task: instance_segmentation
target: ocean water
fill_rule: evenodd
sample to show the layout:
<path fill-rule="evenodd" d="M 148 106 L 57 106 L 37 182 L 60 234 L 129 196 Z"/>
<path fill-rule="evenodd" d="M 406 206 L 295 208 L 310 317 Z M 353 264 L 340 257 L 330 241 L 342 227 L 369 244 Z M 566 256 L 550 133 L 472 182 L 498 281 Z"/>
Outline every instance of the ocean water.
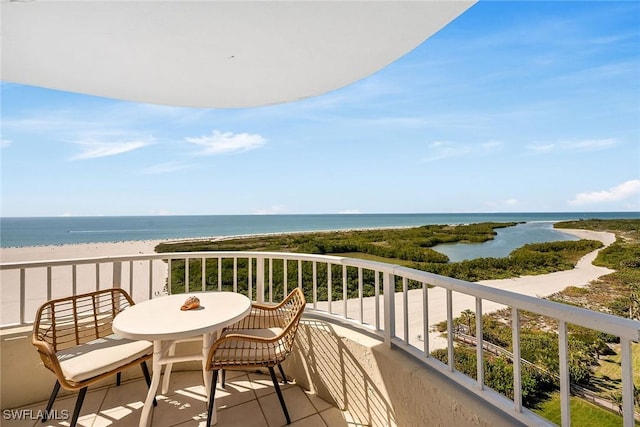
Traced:
<path fill-rule="evenodd" d="M 231 215 L 175 216 L 69 217 L 27 217 L 23 218 L 9 217 L 0 218 L 0 247 L 15 247 L 140 240 L 195 238 L 288 232 L 416 226 L 431 224 L 458 224 L 488 222 L 511 222 L 544 223 L 546 226 L 513 227 L 506 231 L 498 231 L 499 236 L 511 236 L 527 243 L 529 238 L 537 238 L 542 235 L 544 239 L 557 240 L 559 233 L 551 229 L 551 223 L 558 221 L 597 218 L 605 219 L 626 218 L 640 218 L 639 212 L 564 213 L 480 213 L 458 214 L 335 214 L 313 215 Z M 522 232 L 531 237 L 522 239 Z M 503 245 L 496 242 L 500 238 L 493 242 L 496 247 Z"/>

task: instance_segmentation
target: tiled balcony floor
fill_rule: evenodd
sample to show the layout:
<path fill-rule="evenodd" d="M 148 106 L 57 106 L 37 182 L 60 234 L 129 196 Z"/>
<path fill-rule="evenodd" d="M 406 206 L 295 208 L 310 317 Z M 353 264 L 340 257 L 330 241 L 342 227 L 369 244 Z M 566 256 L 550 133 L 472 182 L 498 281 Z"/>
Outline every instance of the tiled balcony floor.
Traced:
<path fill-rule="evenodd" d="M 216 406 L 218 410 L 218 421 L 216 425 L 220 427 L 279 427 L 287 424 L 269 374 L 237 372 L 228 371 L 225 390 L 218 387 L 216 394 Z M 84 427 L 137 427 L 147 390 L 144 380 L 122 382 L 118 388 L 114 385 L 88 390 L 77 425 Z M 153 410 L 151 427 L 192 426 L 204 427 L 206 423 L 207 403 L 201 371 L 174 371 L 171 375 L 171 383 L 168 394 L 157 396 L 158 406 Z M 292 422 L 290 426 L 328 427 L 353 425 L 345 421 L 345 414 L 331 404 L 293 384 L 280 384 Z M 46 401 L 20 408 L 15 414 L 20 414 L 22 420 L 14 419 L 5 412 L 1 423 L 3 427 L 68 426 L 68 418 L 41 423 L 36 417 L 46 406 Z M 66 410 L 70 419 L 77 394 L 55 400 L 53 409 L 64 415 L 61 411 Z"/>

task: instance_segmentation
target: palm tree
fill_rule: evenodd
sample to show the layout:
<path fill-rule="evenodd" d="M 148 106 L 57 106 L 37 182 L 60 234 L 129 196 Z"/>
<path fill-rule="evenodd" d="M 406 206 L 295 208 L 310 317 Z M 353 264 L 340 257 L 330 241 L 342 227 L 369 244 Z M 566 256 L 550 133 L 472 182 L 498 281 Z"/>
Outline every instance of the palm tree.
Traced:
<path fill-rule="evenodd" d="M 472 336 L 475 336 L 475 334 L 471 327 L 473 322 L 475 321 L 475 314 L 472 310 L 468 309 L 466 309 L 462 312 L 461 313 L 460 318 L 460 322 L 461 322 L 467 326 L 467 333 Z"/>

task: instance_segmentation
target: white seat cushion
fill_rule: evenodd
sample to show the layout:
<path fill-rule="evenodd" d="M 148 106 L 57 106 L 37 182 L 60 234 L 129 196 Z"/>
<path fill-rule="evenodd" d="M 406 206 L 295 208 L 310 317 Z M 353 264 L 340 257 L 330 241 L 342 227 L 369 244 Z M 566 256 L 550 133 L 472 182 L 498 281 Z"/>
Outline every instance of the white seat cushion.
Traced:
<path fill-rule="evenodd" d="M 127 364 L 145 355 L 153 353 L 153 344 L 148 341 L 129 340 L 113 334 L 106 337 L 57 352 L 57 356 L 66 379 L 73 382 L 80 382 L 110 371 Z"/>
<path fill-rule="evenodd" d="M 228 334 L 237 334 L 253 336 L 263 338 L 274 338 L 282 333 L 283 329 L 278 327 L 271 327 L 273 328 L 250 329 L 239 329 L 235 330 L 227 331 L 225 335 Z M 252 342 L 248 342 L 247 344 L 251 344 L 256 345 Z"/>
<path fill-rule="evenodd" d="M 214 361 L 221 362 L 235 361 L 241 363 L 255 363 L 266 360 L 270 360 L 280 356 L 285 350 L 283 343 L 277 341 L 271 344 L 266 347 L 261 344 L 251 341 L 233 340 L 226 343 L 225 347 L 219 347 L 215 353 Z M 242 329 L 227 331 L 222 335 L 238 334 L 253 336 L 263 338 L 274 338 L 282 333 L 284 329 L 277 327 L 272 328 L 254 329 Z M 228 345 L 230 348 L 224 348 Z"/>

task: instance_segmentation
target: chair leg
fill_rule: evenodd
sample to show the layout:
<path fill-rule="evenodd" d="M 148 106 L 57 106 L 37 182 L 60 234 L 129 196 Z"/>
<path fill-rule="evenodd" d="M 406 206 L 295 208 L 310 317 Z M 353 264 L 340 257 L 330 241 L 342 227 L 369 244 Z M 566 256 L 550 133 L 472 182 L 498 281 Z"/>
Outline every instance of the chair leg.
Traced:
<path fill-rule="evenodd" d="M 71 421 L 70 422 L 70 427 L 75 427 L 79 416 L 80 410 L 82 406 L 88 387 L 83 387 L 85 388 L 80 389 L 79 393 L 74 410 Z"/>
<path fill-rule="evenodd" d="M 61 386 L 58 380 L 55 381 L 54 387 L 51 394 L 47 405 L 45 411 L 42 415 L 42 420 L 41 418 L 42 423 L 46 422 L 47 421 L 49 412 L 50 412 Z"/>
<path fill-rule="evenodd" d="M 212 372 L 211 389 L 209 393 L 208 411 L 207 416 L 207 420 L 206 427 L 210 427 L 211 423 L 212 414 L 214 405 L 215 393 L 217 384 L 218 376 L 218 370 L 213 370 Z"/>
<path fill-rule="evenodd" d="M 149 388 L 151 384 L 151 380 L 148 368 L 145 360 L 144 362 L 141 362 L 141 366 L 146 383 L 148 387 Z M 154 407 L 157 406 L 157 401 L 155 397 L 154 396 L 153 405 Z"/>
<path fill-rule="evenodd" d="M 281 374 L 282 378 L 284 384 L 288 384 L 288 382 L 284 371 L 281 365 L 282 364 L 279 364 L 277 365 Z"/>
<path fill-rule="evenodd" d="M 222 388 L 225 388 L 226 375 L 226 371 L 223 368 L 222 372 L 221 385 Z"/>
<path fill-rule="evenodd" d="M 273 367 L 268 367 L 269 371 L 276 390 L 276 392 L 280 401 L 284 414 L 288 424 L 292 423 L 291 422 L 286 405 L 275 374 Z"/>
<path fill-rule="evenodd" d="M 118 372 L 116 375 L 116 386 L 120 386 L 121 382 L 121 372 Z"/>

